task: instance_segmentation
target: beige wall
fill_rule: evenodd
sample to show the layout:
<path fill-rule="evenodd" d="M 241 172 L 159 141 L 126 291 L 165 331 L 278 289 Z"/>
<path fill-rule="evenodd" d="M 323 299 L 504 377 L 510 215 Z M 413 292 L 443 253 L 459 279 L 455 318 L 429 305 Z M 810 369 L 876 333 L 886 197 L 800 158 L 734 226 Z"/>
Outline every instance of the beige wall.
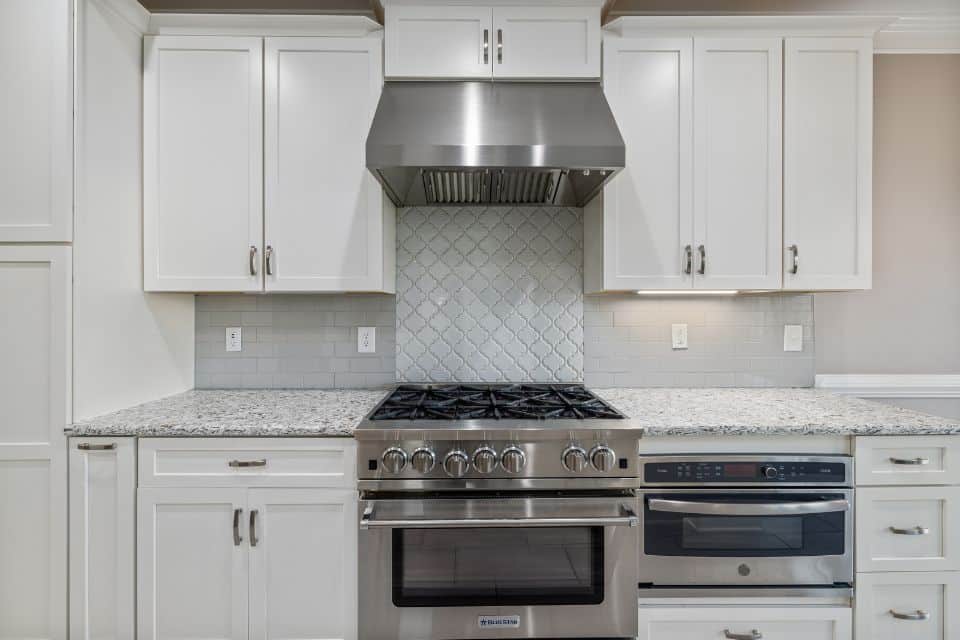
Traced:
<path fill-rule="evenodd" d="M 879 55 L 875 57 L 874 187 L 873 290 L 865 292 L 826 293 L 815 296 L 815 319 L 818 373 L 960 374 L 960 55 Z"/>

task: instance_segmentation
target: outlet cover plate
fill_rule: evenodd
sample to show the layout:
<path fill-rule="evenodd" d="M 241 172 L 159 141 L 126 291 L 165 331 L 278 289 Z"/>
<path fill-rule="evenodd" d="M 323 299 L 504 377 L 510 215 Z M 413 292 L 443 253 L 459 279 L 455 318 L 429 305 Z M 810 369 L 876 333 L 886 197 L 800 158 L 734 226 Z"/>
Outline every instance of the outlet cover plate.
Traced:
<path fill-rule="evenodd" d="M 784 344 L 783 348 L 785 352 L 803 352 L 803 329 L 802 325 L 784 325 Z"/>
<path fill-rule="evenodd" d="M 358 353 L 376 353 L 376 331 L 375 327 L 358 327 L 358 340 L 357 347 Z"/>
<path fill-rule="evenodd" d="M 225 331 L 225 350 L 228 352 L 238 352 L 242 350 L 242 328 L 238 327 L 227 327 Z"/>
<path fill-rule="evenodd" d="M 672 348 L 676 350 L 688 349 L 688 324 L 673 324 L 671 328 L 672 338 Z"/>

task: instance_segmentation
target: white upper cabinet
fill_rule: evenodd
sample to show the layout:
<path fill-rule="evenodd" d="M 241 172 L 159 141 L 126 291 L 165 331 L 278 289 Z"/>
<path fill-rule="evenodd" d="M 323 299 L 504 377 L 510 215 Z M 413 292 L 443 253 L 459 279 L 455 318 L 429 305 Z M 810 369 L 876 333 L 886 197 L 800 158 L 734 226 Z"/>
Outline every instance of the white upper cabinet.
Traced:
<path fill-rule="evenodd" d="M 872 42 L 869 38 L 787 38 L 785 44 L 784 199 L 784 287 L 790 289 L 865 289 L 871 287 L 872 196 Z"/>
<path fill-rule="evenodd" d="M 256 291 L 261 289 L 262 187 L 262 39 L 249 37 L 147 36 L 144 42 L 144 288 L 148 291 Z"/>
<path fill-rule="evenodd" d="M 0 242 L 68 242 L 72 240 L 73 144 L 72 135 L 73 103 L 72 47 L 73 37 L 73 2 L 69 0 L 3 0 L 0 4 L 0 85 L 4 88 L 0 103 Z"/>
<path fill-rule="evenodd" d="M 695 38 L 694 43 L 694 223 L 694 287 L 705 289 L 776 289 L 781 285 L 781 100 L 782 39 L 775 38 Z"/>
<path fill-rule="evenodd" d="M 491 38 L 492 12 L 491 7 L 461 6 L 389 6 L 385 7 L 385 54 L 386 76 L 390 78 L 490 78 L 494 48 Z"/>
<path fill-rule="evenodd" d="M 314 37 L 267 38 L 265 45 L 265 287 L 267 291 L 394 291 L 394 205 L 384 199 L 380 185 L 366 168 L 364 144 L 382 87 L 381 42 L 379 36 L 363 37 Z"/>
<path fill-rule="evenodd" d="M 600 78 L 601 38 L 600 22 L 601 7 L 599 2 L 588 2 L 575 6 L 552 6 L 546 2 L 530 2 L 523 6 L 513 6 L 509 3 L 473 6 L 434 4 L 416 5 L 389 1 L 385 3 L 386 77 L 400 79 L 594 79 Z"/>
<path fill-rule="evenodd" d="M 585 211 L 585 279 L 587 291 L 690 288 L 692 281 L 692 246 L 692 40 L 688 38 L 610 38 L 604 44 L 604 91 L 626 143 L 626 167 L 606 186 L 602 195 L 589 203 Z"/>

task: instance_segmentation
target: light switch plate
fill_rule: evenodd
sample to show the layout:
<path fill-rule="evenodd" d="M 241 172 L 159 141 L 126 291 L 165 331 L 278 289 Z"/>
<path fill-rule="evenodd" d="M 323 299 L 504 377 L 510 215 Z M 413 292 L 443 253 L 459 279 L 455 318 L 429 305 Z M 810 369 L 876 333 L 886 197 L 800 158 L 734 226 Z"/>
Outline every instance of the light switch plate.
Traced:
<path fill-rule="evenodd" d="M 242 350 L 242 329 L 239 327 L 227 327 L 225 331 L 225 350 L 228 352 L 238 352 Z"/>
<path fill-rule="evenodd" d="M 687 349 L 688 347 L 688 324 L 672 324 L 672 348 L 676 350 Z"/>
<path fill-rule="evenodd" d="M 784 344 L 783 348 L 785 352 L 799 352 L 803 351 L 803 329 L 802 325 L 784 325 Z"/>
<path fill-rule="evenodd" d="M 358 340 L 357 349 L 359 353 L 375 353 L 376 349 L 376 332 L 375 327 L 358 327 Z"/>

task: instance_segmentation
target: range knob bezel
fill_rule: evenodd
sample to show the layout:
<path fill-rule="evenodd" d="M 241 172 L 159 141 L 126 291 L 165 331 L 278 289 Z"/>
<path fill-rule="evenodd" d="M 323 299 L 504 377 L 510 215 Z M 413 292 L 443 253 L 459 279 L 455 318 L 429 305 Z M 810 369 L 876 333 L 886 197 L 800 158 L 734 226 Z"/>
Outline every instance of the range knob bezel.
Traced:
<path fill-rule="evenodd" d="M 408 462 L 408 457 L 404 449 L 398 446 L 391 446 L 384 450 L 381 455 L 381 464 L 386 472 L 396 475 L 402 473 Z M 393 468 L 393 465 L 387 462 L 388 458 L 392 454 L 400 454 L 400 462 L 398 467 Z"/>
<path fill-rule="evenodd" d="M 568 472 L 575 473 L 582 473 L 590 463 L 588 457 L 587 451 L 582 447 L 578 445 L 570 445 L 564 449 L 561 455 L 561 462 L 563 466 Z M 579 461 L 579 468 L 572 468 L 567 464 L 567 459 L 569 454 L 576 454 Z"/>
<path fill-rule="evenodd" d="M 472 463 L 477 472 L 485 475 L 493 472 L 497 468 L 499 461 L 499 457 L 495 449 L 489 446 L 483 445 L 475 450 L 472 457 Z M 488 454 L 492 462 L 489 469 L 484 470 L 478 460 L 482 454 Z"/>
<path fill-rule="evenodd" d="M 421 446 L 413 450 L 410 455 L 410 463 L 414 470 L 422 474 L 430 473 L 436 466 L 437 462 L 437 458 L 436 454 L 432 448 L 425 446 Z M 426 456 L 429 461 L 429 465 L 427 468 L 423 469 L 418 468 L 416 462 L 418 455 Z"/>
<path fill-rule="evenodd" d="M 462 478 L 469 472 L 470 464 L 470 457 L 465 451 L 458 449 L 448 452 L 444 457 L 442 465 L 443 470 L 449 477 L 456 478 Z M 451 472 L 448 466 L 448 462 L 457 457 L 463 458 L 463 469 L 462 473 L 456 474 Z"/>
<path fill-rule="evenodd" d="M 598 444 L 591 449 L 589 455 L 589 460 L 592 467 L 597 471 L 604 473 L 614 469 L 616 465 L 616 454 L 610 447 L 605 444 Z M 609 461 L 609 466 L 605 468 L 603 465 L 597 463 L 598 455 Z"/>
<path fill-rule="evenodd" d="M 522 471 L 526 464 L 526 456 L 523 450 L 516 446 L 512 445 L 505 448 L 500 455 L 500 465 L 507 474 L 517 474 Z M 514 454 L 518 456 L 519 463 L 516 467 L 516 469 L 510 468 L 514 465 L 510 465 L 507 463 L 508 455 Z"/>

